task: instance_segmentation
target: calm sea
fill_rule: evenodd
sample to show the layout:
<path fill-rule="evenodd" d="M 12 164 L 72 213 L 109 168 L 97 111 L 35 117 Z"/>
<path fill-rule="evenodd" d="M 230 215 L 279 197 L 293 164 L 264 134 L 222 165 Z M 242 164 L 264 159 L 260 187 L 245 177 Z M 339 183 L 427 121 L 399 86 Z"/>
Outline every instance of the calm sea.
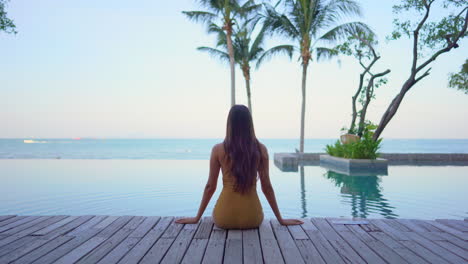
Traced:
<path fill-rule="evenodd" d="M 212 146 L 222 141 L 221 139 L 82 139 L 78 140 L 66 139 L 25 139 L 0 139 L 0 159 L 126 159 L 154 159 L 177 160 L 203 160 L 208 159 Z M 380 152 L 393 153 L 468 153 L 468 139 L 385 139 Z M 263 139 L 262 142 L 268 147 L 270 155 L 279 152 L 293 152 L 298 146 L 298 139 Z M 305 145 L 306 152 L 324 152 L 325 145 L 332 143 L 337 139 L 306 139 Z"/>

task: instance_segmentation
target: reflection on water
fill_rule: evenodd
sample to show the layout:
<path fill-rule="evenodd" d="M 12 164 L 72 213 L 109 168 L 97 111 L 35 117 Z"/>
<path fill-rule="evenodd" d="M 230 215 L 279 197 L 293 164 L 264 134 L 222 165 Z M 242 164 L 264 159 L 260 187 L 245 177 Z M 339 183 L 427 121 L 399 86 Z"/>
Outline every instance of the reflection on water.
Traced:
<path fill-rule="evenodd" d="M 304 218 L 307 217 L 307 213 L 306 198 L 305 184 L 304 175 L 304 166 L 300 166 L 301 185 L 301 202 L 302 216 L 300 217 Z"/>
<path fill-rule="evenodd" d="M 382 191 L 380 185 L 382 176 L 349 176 L 331 171 L 327 171 L 323 176 L 331 181 L 339 188 L 343 198 L 351 205 L 351 215 L 354 217 L 367 218 L 371 212 L 378 213 L 385 218 L 395 218 L 399 216 L 393 212 L 395 208 L 389 204 L 388 200 L 383 197 Z"/>
<path fill-rule="evenodd" d="M 0 160 L 0 215 L 10 214 L 29 215 L 94 215 L 98 214 L 125 215 L 191 216 L 196 215 L 208 175 L 209 160 L 43 160 Z M 296 172 L 282 172 L 270 162 L 270 176 L 280 210 L 284 218 L 309 217 L 333 217 L 402 218 L 435 219 L 440 218 L 463 219 L 468 217 L 468 196 L 466 190 L 468 183 L 468 166 L 448 166 L 444 167 L 424 166 L 389 166 L 389 176 L 351 177 L 329 172 L 319 166 L 300 166 Z M 259 183 L 257 191 L 266 217 L 271 219 L 275 216 L 262 192 Z M 218 179 L 218 185 L 215 193 L 205 212 L 205 217 L 210 215 L 222 189 L 222 181 Z"/>

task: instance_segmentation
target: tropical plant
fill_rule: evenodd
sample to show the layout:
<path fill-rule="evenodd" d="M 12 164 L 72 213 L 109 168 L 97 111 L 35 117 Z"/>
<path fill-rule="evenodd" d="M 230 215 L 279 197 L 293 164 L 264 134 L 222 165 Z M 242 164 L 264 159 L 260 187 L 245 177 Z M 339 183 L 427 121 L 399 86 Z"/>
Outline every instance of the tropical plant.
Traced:
<path fill-rule="evenodd" d="M 294 42 L 296 46 L 290 45 L 290 48 L 298 52 L 302 66 L 302 78 L 301 91 L 302 95 L 301 112 L 300 145 L 299 153 L 304 153 L 305 114 L 306 108 L 306 81 L 308 66 L 314 55 L 317 60 L 327 59 L 338 54 L 334 49 L 319 45 L 326 43 L 331 44 L 344 37 L 352 30 L 357 32 L 361 31 L 370 32 L 370 29 L 364 24 L 360 22 L 351 22 L 340 24 L 342 18 L 349 15 L 361 15 L 361 10 L 359 4 L 353 0 L 337 0 L 333 1 L 319 0 L 312 1 L 302 0 L 280 0 L 276 6 L 265 4 L 266 12 L 265 25 L 269 26 L 270 32 L 281 35 Z M 284 14 L 276 10 L 281 3 L 284 8 Z"/>
<path fill-rule="evenodd" d="M 341 54 L 352 56 L 358 60 L 359 64 L 362 68 L 362 71 L 359 76 L 359 82 L 358 87 L 355 93 L 352 97 L 352 117 L 350 126 L 347 133 L 362 136 L 365 125 L 367 110 L 371 100 L 375 98 L 375 89 L 387 83 L 387 79 L 383 77 L 391 72 L 389 69 L 378 73 L 372 73 L 371 69 L 375 66 L 376 62 L 382 57 L 376 52 L 375 47 L 378 43 L 374 34 L 369 34 L 365 32 L 349 32 L 349 37 L 345 42 L 335 47 L 336 50 Z M 361 109 L 357 111 L 357 102 L 361 103 Z M 359 116 L 359 121 L 356 128 L 356 121 Z"/>
<path fill-rule="evenodd" d="M 259 18 L 253 18 L 251 19 L 247 19 L 238 27 L 234 30 L 233 34 L 234 38 L 233 42 L 234 56 L 235 61 L 239 66 L 244 76 L 249 109 L 252 114 L 251 91 L 250 83 L 251 79 L 251 64 L 255 62 L 257 70 L 263 62 L 268 58 L 279 53 L 284 53 L 291 58 L 293 50 L 287 45 L 279 45 L 267 50 L 264 49 L 265 31 L 265 27 L 262 27 L 256 36 L 253 35 Z M 229 57 L 227 50 L 226 34 L 222 30 L 218 30 L 218 39 L 217 48 L 205 47 L 199 47 L 198 50 L 206 52 L 222 60 L 228 61 Z"/>
<path fill-rule="evenodd" d="M 232 41 L 233 27 L 237 19 L 241 17 L 245 17 L 261 8 L 261 5 L 255 4 L 254 0 L 248 0 L 241 6 L 237 0 L 197 0 L 204 7 L 208 9 L 208 11 L 183 11 L 182 13 L 186 15 L 190 19 L 197 22 L 200 22 L 207 25 L 208 33 L 217 33 L 220 29 L 226 33 L 226 41 L 230 64 L 231 82 L 231 106 L 235 104 L 235 64 L 233 44 Z"/>
<path fill-rule="evenodd" d="M 11 19 L 7 17 L 6 6 L 6 2 L 7 4 L 8 0 L 0 0 L 0 32 L 2 32 L 2 31 L 8 34 L 12 34 L 10 33 L 16 34 L 16 27 L 14 23 Z"/>
<path fill-rule="evenodd" d="M 367 121 L 364 129 L 363 133 L 359 141 L 343 144 L 338 140 L 332 145 L 326 145 L 325 149 L 326 153 L 332 156 L 345 158 L 350 159 L 377 159 L 380 155 L 379 151 L 381 146 L 382 139 L 374 140 L 373 138 L 374 132 L 377 126 Z"/>
<path fill-rule="evenodd" d="M 459 47 L 459 41 L 467 35 L 468 17 L 468 8 L 466 0 L 401 0 L 399 5 L 395 5 L 393 8 L 394 13 L 399 14 L 406 12 L 403 19 L 394 19 L 394 31 L 389 38 L 391 40 L 396 40 L 404 36 L 412 39 L 412 60 L 409 75 L 402 85 L 400 91 L 394 98 L 381 118 L 377 129 L 373 137 L 376 141 L 396 113 L 405 95 L 412 87 L 430 74 L 431 67 L 427 67 L 441 55 Z M 435 2 L 439 3 L 441 8 L 447 12 L 445 15 L 441 12 L 436 15 L 437 19 L 429 19 L 431 12 L 435 5 Z M 418 13 L 419 16 L 411 15 L 407 15 L 410 13 Z"/>
<path fill-rule="evenodd" d="M 456 73 L 451 73 L 449 77 L 449 86 L 450 88 L 454 88 L 464 92 L 466 94 L 468 94 L 468 58 L 462 66 L 460 72 Z"/>

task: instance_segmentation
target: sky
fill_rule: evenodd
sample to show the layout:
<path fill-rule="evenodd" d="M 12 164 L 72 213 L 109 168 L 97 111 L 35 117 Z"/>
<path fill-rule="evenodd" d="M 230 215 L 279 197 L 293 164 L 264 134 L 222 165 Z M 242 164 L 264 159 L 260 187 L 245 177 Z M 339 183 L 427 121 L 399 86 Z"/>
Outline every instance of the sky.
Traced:
<path fill-rule="evenodd" d="M 17 27 L 18 35 L 0 34 L 0 138 L 59 138 L 82 137 L 111 138 L 223 138 L 230 104 L 230 78 L 228 65 L 196 50 L 197 46 L 214 46 L 216 37 L 207 34 L 204 26 L 190 21 L 180 13 L 184 10 L 201 10 L 194 0 L 165 1 L 137 0 L 132 1 L 118 0 L 95 1 L 47 0 L 36 1 L 12 0 L 7 7 L 9 17 L 13 19 Z M 466 58 L 468 41 L 462 40 L 459 48 L 441 56 L 432 66 L 432 73 L 409 91 L 398 112 L 382 134 L 383 138 L 468 138 L 468 96 L 456 90 L 447 88 L 448 73 L 458 71 Z M 252 72 L 252 106 L 257 138 L 298 138 L 300 129 L 301 85 L 301 68 L 297 58 L 276 57 Z M 354 59 L 342 57 L 339 63 L 336 59 L 326 62 L 312 62 L 308 72 L 305 138 L 337 138 L 341 128 L 349 125 L 351 114 L 351 97 L 357 86 L 360 67 Z M 406 39 L 388 42 L 384 38 L 391 33 L 393 16 L 391 6 L 398 1 L 382 1 L 362 0 L 363 17 L 355 20 L 366 22 L 378 35 L 380 45 L 376 48 L 382 57 L 375 67 L 375 72 L 391 69 L 388 84 L 378 90 L 368 112 L 368 118 L 376 124 L 409 74 L 412 43 Z M 245 85 L 241 72 L 236 69 L 236 103 L 247 104 Z M 285 41 L 275 38 L 266 41 L 267 48 Z"/>

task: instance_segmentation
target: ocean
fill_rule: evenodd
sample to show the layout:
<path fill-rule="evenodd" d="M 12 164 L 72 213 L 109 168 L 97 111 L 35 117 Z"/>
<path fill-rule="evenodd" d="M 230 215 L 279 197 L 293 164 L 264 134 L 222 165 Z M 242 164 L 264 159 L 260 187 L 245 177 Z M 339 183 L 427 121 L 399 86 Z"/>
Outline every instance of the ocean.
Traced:
<path fill-rule="evenodd" d="M 208 160 L 213 145 L 222 141 L 222 139 L 0 139 L 0 159 L 140 159 L 185 160 Z M 468 153 L 468 139 L 384 139 L 381 152 L 388 153 Z M 294 152 L 298 145 L 298 139 L 260 139 L 267 147 L 271 157 L 274 153 L 283 152 Z M 305 139 L 305 152 L 324 152 L 325 145 L 334 143 L 337 139 Z"/>

